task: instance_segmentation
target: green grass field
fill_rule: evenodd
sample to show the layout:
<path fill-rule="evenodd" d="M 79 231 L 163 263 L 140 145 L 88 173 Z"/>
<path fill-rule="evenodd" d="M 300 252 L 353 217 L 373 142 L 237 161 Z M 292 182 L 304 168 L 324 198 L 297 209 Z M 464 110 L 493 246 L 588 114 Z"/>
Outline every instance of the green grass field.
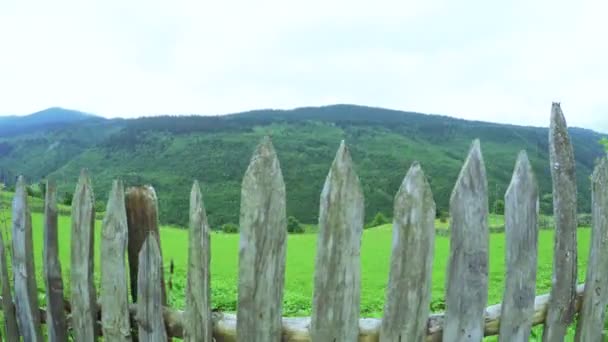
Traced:
<path fill-rule="evenodd" d="M 364 231 L 361 254 L 362 276 L 361 315 L 365 317 L 381 317 L 383 309 L 388 273 L 392 235 L 390 224 Z M 316 234 L 289 235 L 288 244 L 284 306 L 284 316 L 310 316 L 316 241 Z M 212 304 L 214 308 L 223 311 L 232 311 L 236 310 L 238 265 L 238 236 L 220 233 L 212 233 L 211 241 L 212 261 Z M 172 280 L 173 287 L 169 292 L 169 302 L 172 307 L 183 309 L 186 278 L 188 231 L 164 226 L 161 230 L 161 242 L 166 273 L 171 259 L 175 264 L 175 273 Z M 491 234 L 490 245 L 489 305 L 501 302 L 505 276 L 505 238 L 503 233 Z M 434 311 L 443 311 L 443 300 L 445 289 L 445 281 L 449 251 L 449 237 L 437 236 L 436 241 L 433 274 L 433 299 L 432 306 Z M 549 292 L 551 284 L 553 237 L 553 230 L 541 230 L 539 237 L 537 293 L 542 294 Z M 60 252 L 66 297 L 69 292 L 70 231 L 70 217 L 60 216 L 59 220 Z M 41 304 L 44 305 L 44 290 L 42 278 L 42 268 L 43 214 L 33 212 L 34 250 Z M 579 232 L 579 281 L 583 282 L 590 240 L 590 229 L 581 228 Z M 10 218 L 8 212 L 0 212 L 0 225 L 6 241 L 10 232 Z M 99 283 L 99 234 L 102 222 L 96 221 L 96 279 Z M 492 216 L 491 222 L 497 225 L 501 224 L 502 217 Z"/>

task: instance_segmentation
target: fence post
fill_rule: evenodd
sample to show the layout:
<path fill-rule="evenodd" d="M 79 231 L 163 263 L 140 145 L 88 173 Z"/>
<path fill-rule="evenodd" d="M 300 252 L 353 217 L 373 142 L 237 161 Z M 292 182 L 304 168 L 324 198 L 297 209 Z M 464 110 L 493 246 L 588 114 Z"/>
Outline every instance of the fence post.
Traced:
<path fill-rule="evenodd" d="M 2 232 L 0 232 L 0 283 L 2 287 L 2 307 L 4 318 L 4 329 L 6 338 L 8 342 L 19 342 L 19 332 L 17 324 L 15 309 L 11 294 L 10 285 L 10 279 L 8 271 L 8 266 L 5 245 Z"/>
<path fill-rule="evenodd" d="M 573 322 L 576 311 L 575 305 L 577 273 L 577 195 L 575 160 L 566 122 L 559 103 L 553 103 L 552 107 L 549 137 L 550 166 L 552 177 L 555 226 L 555 235 L 552 286 L 550 294 L 550 302 L 542 341 L 562 341 L 569 325 Z"/>
<path fill-rule="evenodd" d="M 359 335 L 360 287 L 360 250 L 364 218 L 364 199 L 359 180 L 355 172 L 351 157 L 344 141 L 342 141 L 325 182 L 320 199 L 319 230 L 315 267 L 313 304 L 310 330 L 312 341 L 357 341 Z"/>
<path fill-rule="evenodd" d="M 102 229 L 101 254 L 101 280 L 100 299 L 102 311 L 102 326 L 104 339 L 111 341 L 131 341 L 131 332 L 128 302 L 128 285 L 125 258 L 127 242 L 127 223 L 124 190 L 122 181 L 114 180 L 108 200 L 106 212 L 103 222 Z"/>
<path fill-rule="evenodd" d="M 577 328 L 576 341 L 597 341 L 604 340 L 603 331 L 605 320 L 605 313 L 608 302 L 608 160 L 604 157 L 596 168 L 592 178 L 592 228 L 591 247 L 589 253 L 585 289 L 580 317 Z"/>
<path fill-rule="evenodd" d="M 429 317 L 432 284 L 431 280 L 434 253 L 435 223 L 435 204 L 431 190 L 422 169 L 418 163 L 414 163 L 408 172 L 394 200 L 393 238 L 391 264 L 386 300 L 380 333 L 380 342 L 405 341 L 405 340 L 424 341 L 427 331 L 427 323 L 425 318 Z"/>
<path fill-rule="evenodd" d="M 501 311 L 500 324 L 500 340 L 505 341 L 523 341 L 529 338 L 533 320 L 536 283 L 538 232 L 538 208 L 539 199 L 537 182 L 525 151 L 521 151 L 518 157 L 512 179 L 505 196 L 505 231 L 507 248 L 506 257 L 507 276 Z"/>
<path fill-rule="evenodd" d="M 241 193 L 239 262 L 239 286 L 237 320 L 237 341 L 280 342 L 282 337 L 282 306 L 284 286 L 287 229 L 286 222 L 286 200 L 285 187 L 278 158 L 269 137 L 265 137 L 256 149 L 243 179 Z"/>
<path fill-rule="evenodd" d="M 139 254 L 146 238 L 152 233 L 157 240 L 157 244 L 161 253 L 162 259 L 162 253 L 158 221 L 158 204 L 156 192 L 153 187 L 149 186 L 134 187 L 128 188 L 126 192 L 126 206 L 128 230 L 128 259 L 130 275 L 131 291 L 133 302 L 137 302 L 137 293 L 139 258 Z M 163 272 L 161 274 L 161 281 L 162 303 L 166 306 L 166 291 Z"/>
<path fill-rule="evenodd" d="M 72 203 L 71 263 L 71 299 L 72 311 L 71 320 L 75 341 L 93 341 L 97 334 L 97 307 L 94 280 L 94 239 L 95 229 L 94 196 L 87 170 L 82 170 L 77 184 Z"/>
<path fill-rule="evenodd" d="M 488 289 L 488 248 L 489 242 L 488 219 L 488 201 L 486 171 L 483 159 L 479 140 L 475 140 L 462 169 L 450 199 L 451 226 L 450 253 L 447 282 L 445 325 L 443 335 L 443 341 L 481 341 L 484 335 L 484 314 L 487 301 Z"/>
<path fill-rule="evenodd" d="M 163 315 L 162 290 L 161 283 L 162 261 L 156 237 L 154 232 L 149 232 L 139 255 L 138 284 L 137 318 L 139 329 L 139 340 L 150 342 L 167 342 L 167 337 Z"/>
<path fill-rule="evenodd" d="M 30 210 L 28 204 L 26 185 L 24 178 L 20 176 L 17 183 L 13 202 L 12 215 L 13 269 L 15 301 L 16 313 L 19 330 L 25 341 L 42 341 L 42 333 L 41 329 L 35 269 L 33 253 L 32 226 Z"/>
<path fill-rule="evenodd" d="M 44 246 L 43 251 L 44 258 L 43 262 L 46 287 L 47 315 L 47 329 L 48 337 L 51 342 L 56 341 L 68 341 L 67 320 L 64 305 L 64 299 L 62 273 L 58 253 L 58 220 L 56 192 L 56 186 L 54 181 L 50 180 L 46 183 L 45 202 Z"/>
<path fill-rule="evenodd" d="M 199 184 L 195 181 L 192 188 L 190 196 L 190 214 L 189 240 L 188 275 L 186 294 L 186 303 L 185 320 L 187 323 L 185 327 L 185 340 L 195 342 L 212 342 L 212 321 L 210 303 L 211 299 L 210 292 L 210 243 L 209 228 L 202 195 Z"/>

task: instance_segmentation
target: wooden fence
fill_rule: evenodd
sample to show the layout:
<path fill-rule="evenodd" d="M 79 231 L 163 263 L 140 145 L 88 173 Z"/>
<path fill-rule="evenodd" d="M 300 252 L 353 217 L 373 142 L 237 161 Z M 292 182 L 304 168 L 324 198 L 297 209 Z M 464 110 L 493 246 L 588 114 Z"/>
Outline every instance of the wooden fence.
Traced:
<path fill-rule="evenodd" d="M 49 182 L 46 193 L 44 232 L 44 281 L 46 289 L 46 309 L 39 309 L 32 245 L 32 227 L 24 179 L 19 179 L 12 208 L 12 281 L 9 277 L 5 246 L 0 233 L 0 276 L 5 340 L 43 341 L 41 323 L 47 323 L 46 333 L 50 341 L 66 341 L 70 335 L 77 341 L 91 341 L 102 334 L 107 341 L 164 341 L 175 336 L 190 341 L 425 341 L 479 341 L 489 335 L 499 335 L 503 341 L 527 341 L 533 325 L 544 324 L 544 341 L 561 341 L 578 313 L 577 341 L 601 341 L 608 294 L 608 162 L 603 157 L 593 176 L 593 218 L 592 241 L 585 285 L 576 285 L 577 266 L 575 161 L 564 117 L 559 104 L 553 103 L 549 139 L 555 215 L 555 239 L 551 294 L 535 297 L 539 205 L 537 184 L 525 151 L 518 156 L 511 183 L 505 195 L 506 279 L 503 303 L 488 307 L 488 195 L 485 166 L 479 141 L 474 141 L 451 196 L 450 255 L 446 288 L 446 314 L 429 314 L 435 233 L 435 203 L 421 166 L 414 162 L 395 196 L 392 253 L 383 319 L 360 319 L 360 251 L 364 221 L 364 197 L 347 147 L 343 141 L 334 160 L 321 193 L 312 314 L 310 318 L 282 318 L 286 247 L 286 194 L 279 161 L 269 138 L 265 138 L 255 151 L 242 183 L 240 222 L 238 309 L 236 315 L 211 311 L 209 227 L 198 183 L 193 184 L 190 200 L 189 255 L 185 311 L 169 309 L 166 304 L 154 189 L 147 187 L 125 192 L 120 181 L 114 181 L 101 231 L 101 283 L 98 299 L 94 283 L 94 198 L 87 172 L 81 174 L 73 201 L 70 277 L 71 297 L 65 300 L 58 256 L 56 192 L 54 184 Z"/>

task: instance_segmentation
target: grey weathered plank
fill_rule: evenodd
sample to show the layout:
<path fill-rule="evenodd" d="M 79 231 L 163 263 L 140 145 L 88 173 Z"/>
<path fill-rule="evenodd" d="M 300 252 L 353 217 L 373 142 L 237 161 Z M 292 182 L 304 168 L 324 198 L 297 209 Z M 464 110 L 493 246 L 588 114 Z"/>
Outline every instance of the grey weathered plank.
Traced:
<path fill-rule="evenodd" d="M 212 325 L 210 287 L 210 244 L 209 227 L 199 183 L 195 181 L 192 188 L 190 196 L 190 212 L 189 245 L 188 279 L 186 291 L 186 303 L 185 318 L 188 323 L 186 325 L 185 340 L 194 342 L 198 341 L 205 342 L 212 342 Z"/>
<path fill-rule="evenodd" d="M 395 198 L 394 204 L 393 237 L 391 264 L 386 300 L 380 333 L 380 342 L 405 341 L 424 341 L 427 328 L 425 318 L 429 316 L 432 284 L 431 280 L 434 248 L 435 229 L 434 225 L 435 215 L 435 205 L 430 186 L 419 163 L 414 163 L 408 172 Z"/>
<path fill-rule="evenodd" d="M 481 341 L 484 335 L 484 310 L 487 302 L 488 286 L 488 248 L 489 242 L 488 219 L 488 200 L 486 172 L 479 140 L 475 140 L 462 169 L 450 199 L 451 226 L 450 255 L 447 282 L 445 328 L 442 341 Z"/>
<path fill-rule="evenodd" d="M 301 342 L 310 341 L 310 317 L 283 317 L 282 332 L 284 342 Z M 213 334 L 216 341 L 228 342 L 236 340 L 236 315 L 231 313 L 213 312 Z M 164 307 L 162 311 L 165 323 L 165 327 L 168 335 L 178 338 L 184 338 L 185 323 L 185 315 L 183 311 L 168 308 Z M 360 318 L 359 323 L 359 342 L 378 342 L 381 324 L 381 319 L 373 318 Z M 501 308 L 501 303 L 485 308 L 485 336 L 493 336 L 498 334 Z M 441 341 L 444 321 L 444 314 L 431 314 L 426 323 L 427 329 L 426 342 L 432 342 Z M 544 324 L 549 299 L 549 295 L 545 294 L 535 298 L 533 325 L 535 326 Z M 584 288 L 582 284 L 577 286 L 577 293 L 576 304 L 577 308 L 581 306 Z M 136 304 L 130 304 L 129 309 L 132 320 L 135 322 L 138 308 Z M 46 317 L 45 310 L 40 309 L 42 321 Z"/>
<path fill-rule="evenodd" d="M 364 218 L 364 200 L 358 176 L 356 175 L 349 151 L 343 140 L 328 174 L 320 199 L 319 230 L 315 267 L 313 303 L 310 332 L 312 341 L 356 341 L 359 334 L 358 325 L 360 306 L 360 250 Z"/>
<path fill-rule="evenodd" d="M 139 254 L 145 240 L 151 232 L 157 239 L 157 243 L 160 249 L 161 245 L 159 236 L 158 211 L 158 202 L 155 190 L 151 185 L 128 188 L 126 192 L 126 204 L 128 231 L 128 243 L 127 247 L 131 289 L 131 293 L 134 302 L 137 302 L 137 285 Z M 161 274 L 161 279 L 162 303 L 166 306 L 166 291 L 165 287 L 164 274 Z M 162 248 L 161 250 L 161 259 L 162 257 Z"/>
<path fill-rule="evenodd" d="M 567 331 L 567 327 L 572 323 L 576 310 L 574 306 L 577 275 L 577 192 L 575 162 L 574 155 L 565 119 L 559 103 L 553 103 L 552 107 L 549 137 L 550 166 L 552 178 L 555 226 L 555 234 L 553 268 L 552 285 L 546 324 L 543 335 L 543 341 L 562 341 Z"/>
<path fill-rule="evenodd" d="M 47 333 L 50 341 L 67 341 L 67 322 L 64 304 L 63 284 L 61 267 L 58 254 L 58 222 L 56 185 L 54 181 L 50 180 L 46 183 L 45 202 L 44 241 L 43 254 L 44 258 L 43 263 L 44 274 L 46 289 L 47 315 Z"/>
<path fill-rule="evenodd" d="M 127 224 L 124 189 L 121 181 L 115 180 L 112 186 L 102 227 L 101 254 L 101 278 L 100 299 L 102 311 L 102 327 L 104 339 L 111 341 L 131 341 L 131 330 L 129 317 L 127 272 L 125 258 L 127 243 Z"/>
<path fill-rule="evenodd" d="M 602 331 L 604 327 L 606 306 L 608 305 L 608 193 L 608 161 L 605 157 L 596 168 L 592 178 L 592 231 L 591 246 L 589 254 L 584 296 L 583 303 L 577 328 L 576 341 L 599 341 L 603 339 Z"/>
<path fill-rule="evenodd" d="M 144 243 L 139 256 L 138 283 L 138 290 L 137 315 L 139 341 L 156 342 L 167 342 L 167 336 L 163 316 L 163 310 L 161 280 L 162 265 L 162 261 L 155 233 L 150 232 Z"/>
<path fill-rule="evenodd" d="M 286 244 L 286 198 L 285 187 L 278 158 L 270 140 L 267 136 L 258 146 L 252 158 L 243 180 L 241 194 L 239 266 L 239 298 L 237 316 L 237 341 L 281 341 L 282 304 L 285 270 Z"/>
<path fill-rule="evenodd" d="M 20 176 L 17 183 L 13 202 L 12 213 L 12 246 L 13 256 L 12 260 L 13 268 L 16 315 L 19 330 L 25 341 L 42 341 L 42 334 L 40 320 L 35 268 L 33 253 L 32 228 L 31 216 L 27 197 L 26 184 L 24 178 Z"/>
<path fill-rule="evenodd" d="M 97 334 L 96 318 L 97 316 L 96 295 L 94 283 L 94 237 L 95 233 L 94 226 L 95 219 L 94 206 L 95 200 L 87 170 L 82 170 L 74 194 L 72 204 L 71 251 L 70 283 L 71 287 L 71 324 L 75 341 L 93 341 Z"/>
<path fill-rule="evenodd" d="M 8 266 L 4 241 L 2 232 L 0 232 L 0 281 L 3 299 L 2 302 L 2 308 L 4 319 L 4 327 L 5 337 L 8 342 L 19 342 L 19 332 L 16 320 L 14 302 L 13 304 L 10 286 L 10 280 L 8 270 Z"/>
<path fill-rule="evenodd" d="M 505 212 L 506 258 L 507 276 L 500 321 L 500 340 L 505 341 L 526 341 L 530 335 L 534 312 L 534 305 L 536 282 L 538 235 L 538 206 L 539 200 L 538 185 L 528 158 L 526 152 L 522 150 L 518 157 L 512 179 L 505 196 Z"/>

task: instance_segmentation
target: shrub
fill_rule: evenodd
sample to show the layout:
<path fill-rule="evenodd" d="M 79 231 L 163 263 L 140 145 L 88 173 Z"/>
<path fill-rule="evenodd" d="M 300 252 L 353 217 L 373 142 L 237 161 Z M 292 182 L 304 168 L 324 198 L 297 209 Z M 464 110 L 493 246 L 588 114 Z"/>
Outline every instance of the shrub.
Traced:
<path fill-rule="evenodd" d="M 46 181 L 42 180 L 39 184 L 38 186 L 40 191 L 41 198 L 44 199 L 45 199 L 46 193 Z"/>
<path fill-rule="evenodd" d="M 447 223 L 448 219 L 448 214 L 447 212 L 443 210 L 439 210 L 437 216 L 439 219 L 441 223 Z"/>
<path fill-rule="evenodd" d="M 578 227 L 590 227 L 592 224 L 592 215 L 590 214 L 579 214 L 577 218 L 577 223 Z"/>
<path fill-rule="evenodd" d="M 64 205 L 71 206 L 73 197 L 73 194 L 72 194 L 68 192 L 64 192 L 62 202 Z"/>
<path fill-rule="evenodd" d="M 27 195 L 30 197 L 35 197 L 37 194 L 36 193 L 32 187 L 33 186 L 26 186 Z"/>
<path fill-rule="evenodd" d="M 296 218 L 292 216 L 288 217 L 287 229 L 289 233 L 304 233 L 304 228 Z"/>
<path fill-rule="evenodd" d="M 102 201 L 96 201 L 95 206 L 95 212 L 98 213 L 105 212 L 106 210 L 106 204 Z"/>
<path fill-rule="evenodd" d="M 380 212 L 376 214 L 376 215 L 372 221 L 366 228 L 371 228 L 383 225 L 390 223 L 390 221 Z"/>
<path fill-rule="evenodd" d="M 235 234 L 239 232 L 239 227 L 235 224 L 231 223 L 227 223 L 222 226 L 222 230 L 224 233 L 231 234 Z"/>
<path fill-rule="evenodd" d="M 500 215 L 504 215 L 505 208 L 505 204 L 504 200 L 500 199 L 499 199 L 495 201 L 494 206 L 494 213 Z"/>

